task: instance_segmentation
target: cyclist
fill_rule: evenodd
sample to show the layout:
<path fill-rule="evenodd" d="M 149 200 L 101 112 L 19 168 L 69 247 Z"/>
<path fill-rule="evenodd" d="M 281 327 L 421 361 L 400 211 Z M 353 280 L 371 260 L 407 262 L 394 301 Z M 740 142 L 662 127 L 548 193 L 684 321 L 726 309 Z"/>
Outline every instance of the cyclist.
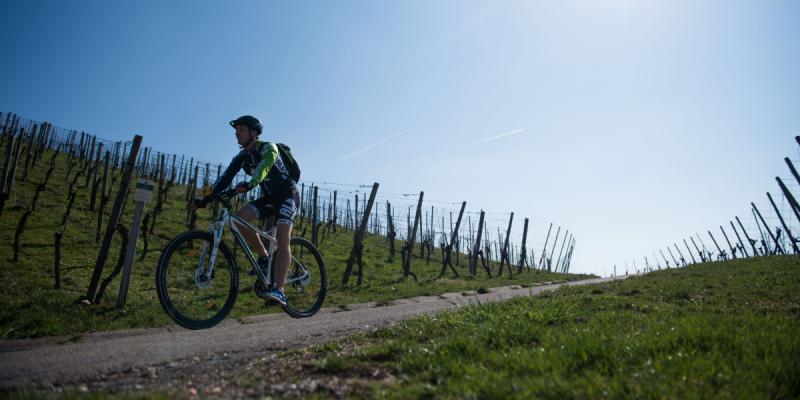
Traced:
<path fill-rule="evenodd" d="M 284 283 L 291 258 L 290 241 L 293 221 L 299 202 L 299 196 L 296 182 L 292 179 L 276 145 L 272 143 L 257 140 L 263 129 L 262 123 L 254 117 L 247 114 L 229 122 L 230 126 L 234 128 L 237 141 L 242 149 L 233 159 L 223 173 L 214 184 L 212 193 L 202 199 L 190 201 L 190 209 L 205 206 L 212 197 L 219 194 L 228 188 L 236 174 L 242 169 L 253 178 L 248 181 L 240 182 L 235 186 L 237 193 L 243 193 L 260 186 L 263 196 L 242 207 L 236 214 L 248 222 L 261 218 L 266 214 L 266 205 L 271 205 L 276 210 L 277 238 L 277 273 L 275 287 L 258 295 L 285 305 Z M 268 253 L 258 235 L 246 227 L 240 231 L 248 243 L 260 256 L 258 264 L 265 271 L 268 264 Z"/>

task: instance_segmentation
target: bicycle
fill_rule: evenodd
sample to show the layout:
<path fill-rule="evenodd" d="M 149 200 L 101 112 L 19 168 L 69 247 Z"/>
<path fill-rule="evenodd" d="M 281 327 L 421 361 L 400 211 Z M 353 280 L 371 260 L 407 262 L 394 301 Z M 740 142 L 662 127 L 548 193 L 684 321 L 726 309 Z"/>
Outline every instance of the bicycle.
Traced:
<path fill-rule="evenodd" d="M 253 290 L 258 294 L 273 289 L 277 255 L 276 225 L 274 219 L 267 231 L 262 231 L 229 211 L 231 207 L 230 201 L 236 194 L 235 188 L 217 195 L 214 199 L 222 204 L 217 217 L 211 223 L 208 231 L 194 230 L 179 234 L 166 246 L 159 259 L 156 274 L 156 284 L 159 301 L 169 317 L 179 325 L 189 329 L 206 329 L 214 326 L 223 320 L 233 308 L 239 292 L 239 272 L 234 255 L 222 239 L 225 225 L 230 226 L 236 243 L 242 248 L 247 260 L 258 276 Z M 315 314 L 323 304 L 327 289 L 327 275 L 324 262 L 319 252 L 313 244 L 304 238 L 294 237 L 290 241 L 292 260 L 289 266 L 285 283 L 286 306 L 282 307 L 285 312 L 295 318 L 309 317 Z M 268 242 L 269 265 L 266 271 L 262 271 L 249 247 L 246 243 L 237 225 L 250 229 Z M 220 262 L 226 265 L 216 265 Z"/>

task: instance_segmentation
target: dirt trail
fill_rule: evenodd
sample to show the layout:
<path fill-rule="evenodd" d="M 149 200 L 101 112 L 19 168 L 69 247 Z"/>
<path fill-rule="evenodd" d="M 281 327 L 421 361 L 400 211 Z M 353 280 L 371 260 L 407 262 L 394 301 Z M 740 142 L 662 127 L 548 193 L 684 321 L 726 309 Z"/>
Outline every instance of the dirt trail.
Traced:
<path fill-rule="evenodd" d="M 148 380 L 160 376 L 175 381 L 206 370 L 220 370 L 213 365 L 223 363 L 240 363 L 250 359 L 272 357 L 279 352 L 334 340 L 359 332 L 389 325 L 415 316 L 453 309 L 478 302 L 499 301 L 513 297 L 534 295 L 566 285 L 580 285 L 604 282 L 625 277 L 616 277 L 536 286 L 528 288 L 514 286 L 491 289 L 490 294 L 454 293 L 393 301 L 389 306 L 370 303 L 350 306 L 346 311 L 339 308 L 325 308 L 312 318 L 294 319 L 282 313 L 225 321 L 211 330 L 191 331 L 176 327 L 119 331 L 87 334 L 74 341 L 63 338 L 0 341 L 0 388 L 33 387 L 49 389 L 72 384 L 80 389 L 105 388 L 112 385 L 130 386 L 135 389 L 146 387 Z"/>

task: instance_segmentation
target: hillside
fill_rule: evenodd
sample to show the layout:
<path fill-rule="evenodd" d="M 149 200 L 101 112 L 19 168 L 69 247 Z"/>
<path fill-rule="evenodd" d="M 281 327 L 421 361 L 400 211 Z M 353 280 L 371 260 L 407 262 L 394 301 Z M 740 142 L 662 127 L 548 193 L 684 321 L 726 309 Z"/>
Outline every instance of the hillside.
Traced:
<path fill-rule="evenodd" d="M 69 167 L 67 154 L 59 153 L 55 159 L 53 172 L 20 236 L 19 261 L 13 261 L 13 244 L 19 221 L 32 204 L 38 184 L 43 182 L 53 153 L 48 149 L 23 182 L 20 165 L 10 197 L 0 218 L 0 278 L 7 287 L 0 296 L 0 339 L 75 334 L 89 331 L 160 326 L 171 324 L 159 305 L 154 287 L 154 270 L 160 251 L 172 237 L 186 230 L 186 185 L 171 185 L 167 190 L 167 198 L 152 230 L 147 236 L 148 250 L 143 259 L 144 237 L 140 235 L 126 307 L 122 311 L 114 308 L 120 277 L 111 280 L 99 304 L 84 307 L 77 302 L 86 294 L 97 257 L 99 245 L 95 240 L 97 225 L 97 212 L 90 210 L 91 182 L 80 174 L 80 165 Z M 364 246 L 364 284 L 357 286 L 353 277 L 346 287 L 340 281 L 353 244 L 353 231 L 340 227 L 336 231 L 324 234 L 319 246 L 329 272 L 329 290 L 325 306 L 353 304 L 371 301 L 382 302 L 421 295 L 467 290 L 477 290 L 513 284 L 525 286 L 539 282 L 581 279 L 587 276 L 568 274 L 557 274 L 533 270 L 509 277 L 489 277 L 481 269 L 474 277 L 468 274 L 465 255 L 460 254 L 459 279 L 450 272 L 442 279 L 437 279 L 440 269 L 438 248 L 429 264 L 419 256 L 419 246 L 415 248 L 410 269 L 419 276 L 419 281 L 403 280 L 400 254 L 390 260 L 387 239 L 381 236 L 367 235 Z M 273 307 L 268 307 L 252 293 L 252 278 L 241 273 L 241 294 L 230 318 L 279 311 Z M 62 240 L 61 261 L 61 288 L 55 289 L 54 236 L 68 207 L 70 185 L 76 193 Z M 103 272 L 104 280 L 117 263 L 122 242 L 117 233 Z M 132 195 L 121 220 L 122 226 L 130 229 L 133 211 Z M 209 225 L 211 208 L 199 211 L 196 226 L 200 229 Z M 117 188 L 112 185 L 111 200 L 105 208 L 103 222 L 107 222 Z M 309 220 L 300 220 L 295 229 L 295 235 L 308 231 Z M 119 182 L 120 172 L 112 170 L 110 181 Z M 6 140 L 0 146 L 0 154 L 4 154 Z M 152 214 L 153 203 L 145 211 Z M 492 263 L 493 276 L 498 267 Z M 395 246 L 398 250 L 403 244 L 398 241 Z"/>
<path fill-rule="evenodd" d="M 303 366 L 288 379 L 314 388 L 325 397 L 335 394 L 352 397 L 425 398 L 799 398 L 800 391 L 800 259 L 793 256 L 776 256 L 701 264 L 679 269 L 664 270 L 600 285 L 563 287 L 554 293 L 465 308 L 458 311 L 419 318 L 390 329 L 385 329 L 286 356 L 282 364 Z M 271 394 L 308 395 L 301 389 L 277 391 L 269 385 L 287 378 L 279 374 L 265 383 L 258 378 L 265 370 L 256 368 L 236 378 Z"/>

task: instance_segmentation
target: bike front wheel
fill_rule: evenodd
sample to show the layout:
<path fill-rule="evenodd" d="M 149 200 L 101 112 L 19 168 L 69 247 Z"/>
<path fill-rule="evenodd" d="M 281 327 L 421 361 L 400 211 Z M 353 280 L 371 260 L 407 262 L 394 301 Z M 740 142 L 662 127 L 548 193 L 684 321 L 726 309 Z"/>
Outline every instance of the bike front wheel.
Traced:
<path fill-rule="evenodd" d="M 287 304 L 284 308 L 285 312 L 294 318 L 300 318 L 312 316 L 322 307 L 327 289 L 327 274 L 324 262 L 319 252 L 313 244 L 304 238 L 295 237 L 290 240 L 292 260 L 288 267 L 284 290 Z"/>
<path fill-rule="evenodd" d="M 222 321 L 232 309 L 238 293 L 238 276 L 235 260 L 232 253 L 224 243 L 220 243 L 215 260 L 210 260 L 214 241 L 212 233 L 205 231 L 189 231 L 175 237 L 167 246 L 159 258 L 156 276 L 156 284 L 159 301 L 167 314 L 178 324 L 189 329 L 204 329 L 212 327 Z"/>

